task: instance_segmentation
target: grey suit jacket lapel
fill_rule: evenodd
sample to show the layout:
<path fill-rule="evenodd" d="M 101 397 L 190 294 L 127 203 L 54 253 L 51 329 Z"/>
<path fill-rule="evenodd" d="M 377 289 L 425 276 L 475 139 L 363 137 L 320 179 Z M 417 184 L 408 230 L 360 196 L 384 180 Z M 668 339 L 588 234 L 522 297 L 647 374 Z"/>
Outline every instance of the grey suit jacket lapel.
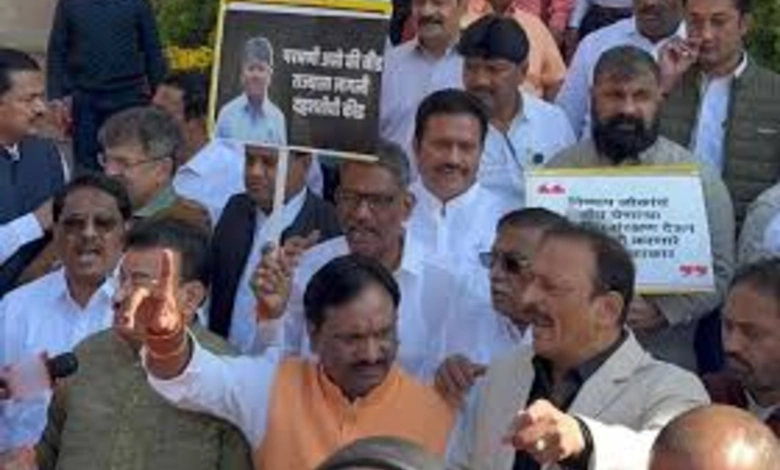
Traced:
<path fill-rule="evenodd" d="M 582 387 L 568 411 L 575 414 L 582 414 L 589 417 L 595 418 L 608 407 L 623 390 L 621 384 L 627 382 L 646 359 L 647 354 L 640 346 L 633 333 L 629 333 L 624 343 L 590 378 Z"/>

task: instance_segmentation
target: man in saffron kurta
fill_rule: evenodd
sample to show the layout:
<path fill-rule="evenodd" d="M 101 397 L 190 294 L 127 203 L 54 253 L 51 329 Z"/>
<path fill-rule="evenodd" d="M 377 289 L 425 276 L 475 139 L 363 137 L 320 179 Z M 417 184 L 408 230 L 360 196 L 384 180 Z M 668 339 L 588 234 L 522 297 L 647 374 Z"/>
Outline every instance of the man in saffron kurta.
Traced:
<path fill-rule="evenodd" d="M 256 468 L 266 470 L 312 469 L 345 444 L 367 436 L 388 435 L 409 439 L 438 454 L 443 454 L 455 414 L 434 391 L 404 373 L 394 363 L 398 343 L 396 329 L 399 289 L 391 273 L 375 260 L 353 254 L 334 259 L 317 272 L 307 286 L 304 301 L 312 348 L 318 356 L 317 361 L 295 358 L 278 361 L 278 348 L 266 349 L 264 356 L 231 358 L 214 356 L 188 335 L 173 302 L 175 286 L 168 279 L 172 264 L 165 253 L 161 278 L 153 289 L 139 289 L 129 298 L 124 310 L 146 337 L 145 360 L 151 386 L 176 406 L 221 417 L 236 424 L 254 447 Z M 260 335 L 273 334 L 273 327 L 260 330 Z"/>

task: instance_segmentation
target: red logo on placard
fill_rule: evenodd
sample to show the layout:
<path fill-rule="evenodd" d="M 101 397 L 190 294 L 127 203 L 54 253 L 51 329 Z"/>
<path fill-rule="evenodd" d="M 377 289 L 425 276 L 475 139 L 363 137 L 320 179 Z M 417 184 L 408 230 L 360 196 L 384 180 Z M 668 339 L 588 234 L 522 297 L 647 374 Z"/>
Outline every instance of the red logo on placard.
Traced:
<path fill-rule="evenodd" d="M 708 274 L 709 268 L 704 265 L 687 264 L 685 265 L 680 265 L 679 269 L 683 276 L 684 277 L 702 277 Z"/>
<path fill-rule="evenodd" d="M 565 189 L 562 185 L 558 184 L 541 184 L 537 190 L 539 194 L 556 195 L 562 195 L 566 193 Z"/>

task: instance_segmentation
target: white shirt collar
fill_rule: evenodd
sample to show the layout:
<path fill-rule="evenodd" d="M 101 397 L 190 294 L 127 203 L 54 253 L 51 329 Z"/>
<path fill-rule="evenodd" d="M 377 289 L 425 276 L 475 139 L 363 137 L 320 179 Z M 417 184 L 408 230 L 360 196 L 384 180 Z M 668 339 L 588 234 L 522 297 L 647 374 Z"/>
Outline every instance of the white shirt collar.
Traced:
<path fill-rule="evenodd" d="M 403 246 L 403 250 L 401 258 L 401 263 L 396 273 L 408 273 L 414 276 L 422 276 L 423 264 L 425 257 L 424 249 L 421 243 L 417 241 L 408 232 L 404 235 Z"/>
<path fill-rule="evenodd" d="M 414 38 L 410 40 L 410 50 L 425 58 L 438 60 L 446 58 L 453 55 L 459 55 L 456 47 L 459 41 L 458 37 L 449 45 L 445 53 L 442 57 L 434 57 L 419 41 L 419 37 L 415 36 Z"/>
<path fill-rule="evenodd" d="M 305 202 L 307 191 L 305 187 L 283 205 L 281 217 L 282 217 L 282 226 L 284 230 L 291 225 L 302 209 Z M 258 208 L 257 213 L 258 219 L 261 221 L 267 221 L 271 214 L 266 214 Z M 258 224 L 258 229 L 262 225 Z"/>
<path fill-rule="evenodd" d="M 79 305 L 73 298 L 69 289 L 65 269 L 64 267 L 56 271 L 55 275 L 57 278 L 59 292 L 56 292 L 55 297 L 60 300 L 67 302 L 75 306 Z M 111 274 L 110 272 L 106 279 L 90 298 L 86 306 L 81 309 L 86 310 L 94 301 L 99 296 L 110 301 L 114 293 L 114 284 L 112 281 Z"/>
<path fill-rule="evenodd" d="M 430 192 L 420 180 L 414 184 L 412 190 L 417 195 L 418 201 L 422 206 L 428 210 L 433 211 L 444 216 L 446 215 L 447 211 L 457 210 L 457 209 L 470 206 L 478 197 L 481 190 L 480 183 L 476 180 L 467 191 L 452 199 L 446 202 L 443 202 Z"/>
<path fill-rule="evenodd" d="M 11 160 L 15 162 L 20 160 L 21 158 L 19 147 L 18 143 L 10 146 L 4 146 L 4 147 L 8 154 L 11 158 Z"/>

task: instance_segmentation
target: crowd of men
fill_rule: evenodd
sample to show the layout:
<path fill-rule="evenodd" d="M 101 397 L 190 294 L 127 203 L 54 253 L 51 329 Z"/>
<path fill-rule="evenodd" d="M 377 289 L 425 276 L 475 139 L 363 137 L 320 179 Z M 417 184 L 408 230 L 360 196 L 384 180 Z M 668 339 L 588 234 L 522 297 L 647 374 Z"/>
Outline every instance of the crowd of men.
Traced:
<path fill-rule="evenodd" d="M 23 51 L 0 50 L 0 469 L 241 469 L 390 468 L 500 470 L 777 470 L 780 429 L 780 75 L 762 67 L 744 46 L 750 23 L 750 0 L 415 0 L 395 11 L 382 79 L 379 138 L 373 160 L 321 164 L 316 155 L 291 150 L 282 210 L 273 211 L 279 149 L 221 134 L 249 134 L 270 107 L 262 74 L 272 73 L 273 55 L 260 40 L 247 42 L 242 62 L 244 88 L 212 139 L 207 130 L 208 79 L 196 72 L 167 73 L 152 13 L 146 1 L 59 0 L 45 70 Z M 636 268 L 629 251 L 611 235 L 526 203 L 525 173 L 535 168 L 651 167 L 690 163 L 699 167 L 715 282 L 713 292 L 655 295 L 635 292 Z M 34 393 L 20 392 L 29 364 L 74 351 L 79 370 Z M 71 132 L 72 156 L 43 135 L 45 121 Z"/>

